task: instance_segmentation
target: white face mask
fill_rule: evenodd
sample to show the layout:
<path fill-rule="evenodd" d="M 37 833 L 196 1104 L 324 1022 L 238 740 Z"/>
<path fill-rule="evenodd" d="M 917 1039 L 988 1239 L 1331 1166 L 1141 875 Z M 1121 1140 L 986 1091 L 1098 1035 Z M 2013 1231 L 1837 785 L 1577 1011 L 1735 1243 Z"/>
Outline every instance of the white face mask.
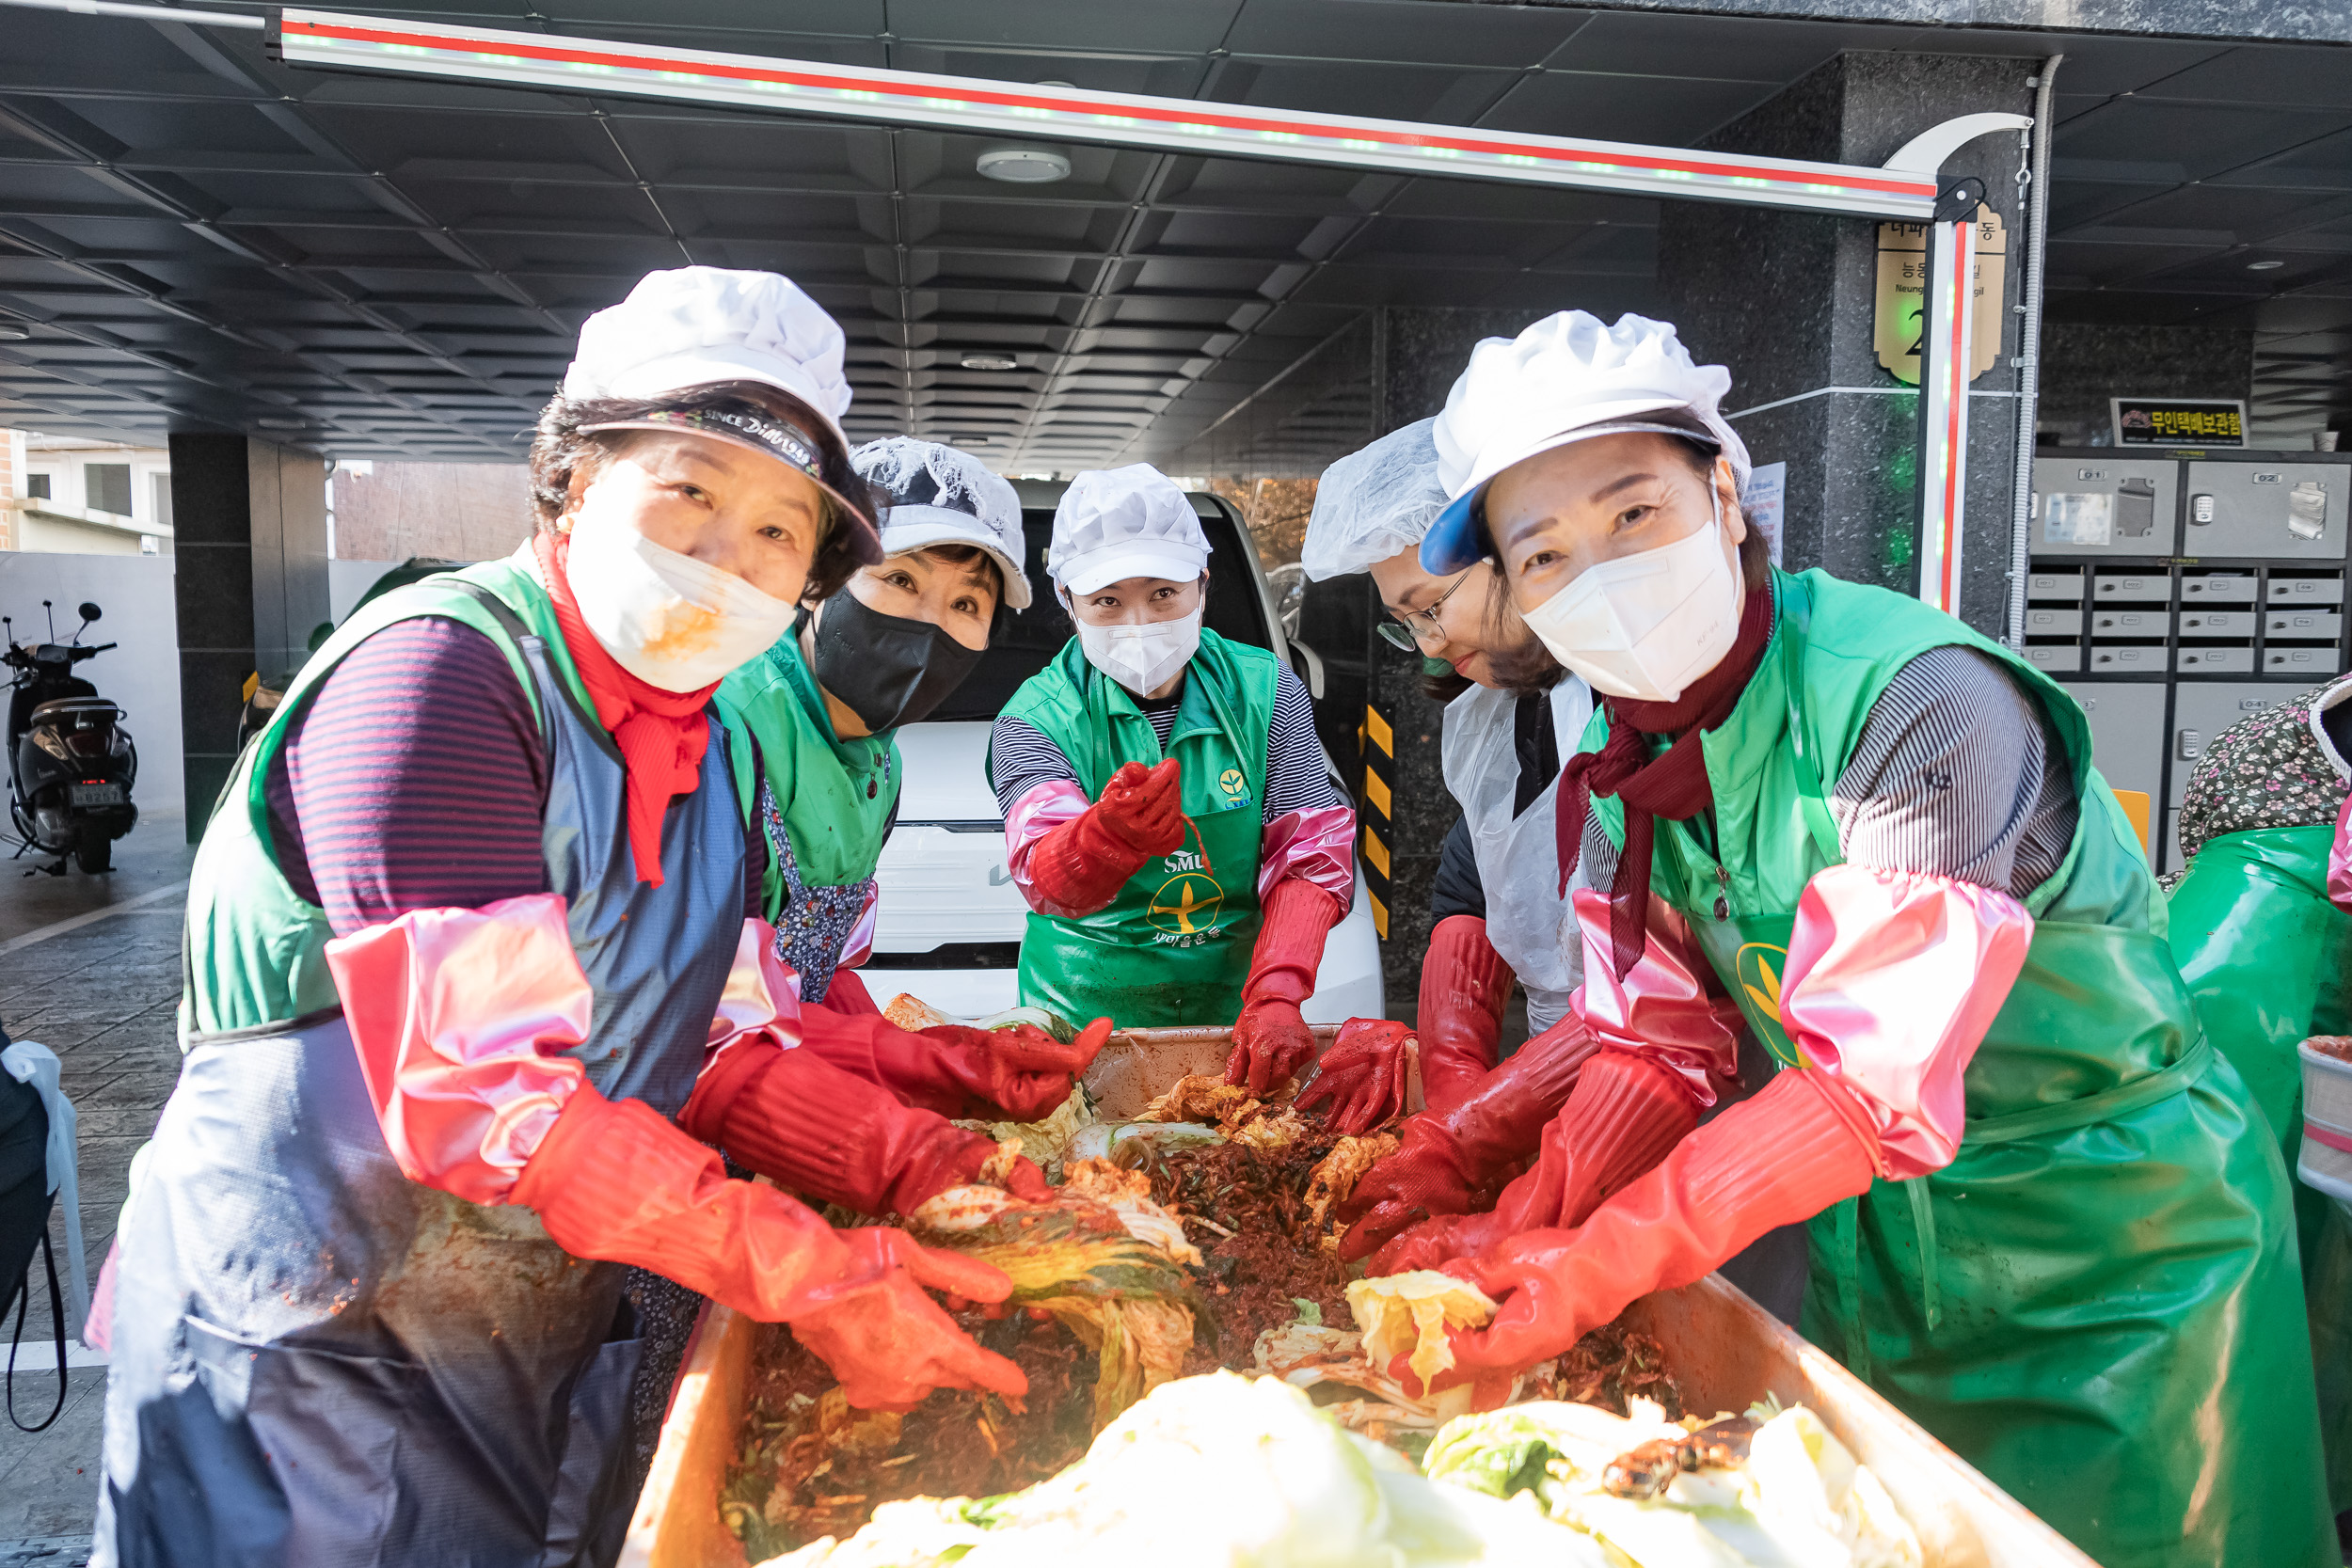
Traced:
<path fill-rule="evenodd" d="M 1555 658 L 1602 694 L 1640 701 L 1671 702 L 1725 657 L 1737 638 L 1741 608 L 1740 584 L 1724 547 L 1719 499 L 1713 522 L 1680 541 L 1590 567 L 1523 618 Z"/>
<path fill-rule="evenodd" d="M 1076 630 L 1083 653 L 1091 664 L 1132 691 L 1149 694 L 1183 669 L 1198 649 L 1203 612 L 1198 609 L 1180 619 L 1138 625 L 1092 626 L 1079 621 Z"/>
<path fill-rule="evenodd" d="M 681 693 L 701 689 L 764 652 L 791 629 L 796 608 L 759 590 L 739 577 L 659 545 L 590 500 L 575 513 L 566 570 L 573 594 L 589 630 L 626 670 L 658 689 Z"/>

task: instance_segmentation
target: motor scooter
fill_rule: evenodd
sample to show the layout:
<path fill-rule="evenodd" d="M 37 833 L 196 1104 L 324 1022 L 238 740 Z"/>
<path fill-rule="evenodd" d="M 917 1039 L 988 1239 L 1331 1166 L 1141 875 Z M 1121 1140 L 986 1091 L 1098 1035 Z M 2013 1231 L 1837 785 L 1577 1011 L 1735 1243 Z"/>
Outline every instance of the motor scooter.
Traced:
<path fill-rule="evenodd" d="M 18 646 L 10 619 L 0 616 L 0 663 L 13 672 L 6 736 L 9 770 L 9 807 L 20 857 L 32 848 L 58 858 L 41 869 L 61 876 L 69 853 L 85 874 L 110 871 L 113 842 L 131 832 L 138 815 L 130 796 L 138 766 L 133 736 L 119 724 L 124 711 L 72 672 L 73 667 L 119 644 L 82 645 L 81 632 L 103 616 L 99 605 L 86 601 L 78 607 L 83 621 L 67 644 L 56 641 L 52 603 L 41 602 L 49 617 L 49 641 Z"/>

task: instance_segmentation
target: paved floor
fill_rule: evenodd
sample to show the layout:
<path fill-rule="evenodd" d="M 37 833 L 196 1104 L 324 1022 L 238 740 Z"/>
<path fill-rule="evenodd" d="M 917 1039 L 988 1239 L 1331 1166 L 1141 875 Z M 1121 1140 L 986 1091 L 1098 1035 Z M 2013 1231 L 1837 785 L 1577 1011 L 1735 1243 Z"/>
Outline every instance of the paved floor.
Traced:
<path fill-rule="evenodd" d="M 80 1151 L 80 1206 L 92 1280 L 112 1237 L 131 1157 L 149 1134 L 179 1071 L 173 1016 L 180 990 L 179 937 L 191 849 L 178 818 L 150 818 L 117 847 L 117 871 L 98 877 L 23 875 L 24 863 L 0 862 L 0 1024 L 12 1037 L 48 1044 L 62 1059 L 62 1087 L 76 1107 Z M 70 1568 L 85 1559 L 94 1509 L 104 1369 L 90 1365 L 70 1370 L 66 1408 L 54 1426 L 35 1435 L 0 1421 L 0 1568 Z M 45 1286 L 30 1307 L 14 1380 L 16 1409 L 29 1420 L 44 1415 L 57 1396 Z M 62 1216 L 54 1216 L 51 1234 L 62 1272 L 65 1248 Z"/>

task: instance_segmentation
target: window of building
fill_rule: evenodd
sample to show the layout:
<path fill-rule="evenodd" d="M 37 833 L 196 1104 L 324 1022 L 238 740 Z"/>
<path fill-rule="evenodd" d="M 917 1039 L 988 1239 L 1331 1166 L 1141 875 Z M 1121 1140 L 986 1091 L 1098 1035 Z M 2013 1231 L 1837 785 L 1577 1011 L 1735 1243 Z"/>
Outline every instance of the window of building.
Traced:
<path fill-rule="evenodd" d="M 133 512 L 131 468 L 129 464 L 85 464 L 84 468 L 86 507 L 129 516 Z"/>
<path fill-rule="evenodd" d="M 25 479 L 27 498 L 44 499 L 54 499 L 52 485 L 54 477 L 47 473 L 29 473 Z"/>
<path fill-rule="evenodd" d="M 153 521 L 166 528 L 173 527 L 173 515 L 170 473 L 167 470 L 151 473 L 151 478 Z"/>

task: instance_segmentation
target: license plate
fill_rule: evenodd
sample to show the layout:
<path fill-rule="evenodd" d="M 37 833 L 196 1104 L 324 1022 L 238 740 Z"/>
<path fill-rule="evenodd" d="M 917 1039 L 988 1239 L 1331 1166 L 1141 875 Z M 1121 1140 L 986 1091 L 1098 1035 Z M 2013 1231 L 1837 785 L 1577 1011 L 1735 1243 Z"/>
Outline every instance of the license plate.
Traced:
<path fill-rule="evenodd" d="M 115 783 L 102 784 L 76 784 L 70 786 L 71 803 L 72 807 L 117 806 L 123 804 L 125 799 L 122 785 Z"/>

